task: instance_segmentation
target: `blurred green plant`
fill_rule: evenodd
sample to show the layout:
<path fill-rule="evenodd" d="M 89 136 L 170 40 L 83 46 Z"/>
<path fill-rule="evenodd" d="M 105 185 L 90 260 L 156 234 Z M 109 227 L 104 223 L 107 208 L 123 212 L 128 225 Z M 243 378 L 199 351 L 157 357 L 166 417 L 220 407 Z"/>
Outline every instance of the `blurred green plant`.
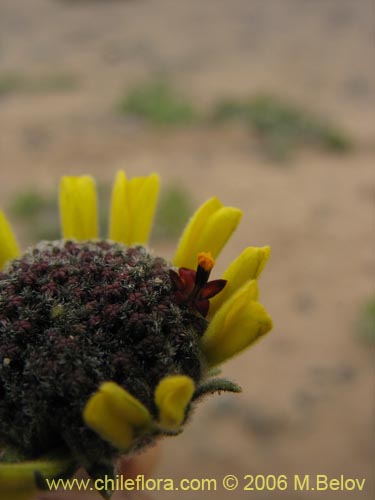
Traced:
<path fill-rule="evenodd" d="M 345 152 L 351 148 L 351 142 L 344 132 L 332 125 L 328 121 L 321 119 L 298 107 L 273 95 L 260 94 L 248 100 L 227 99 L 217 103 L 212 114 L 212 121 L 217 122 L 223 122 L 231 120 L 241 120 L 254 131 L 261 143 L 263 151 L 274 160 L 284 160 L 289 158 L 296 148 L 305 145 L 315 145 L 336 152 Z"/>
<path fill-rule="evenodd" d="M 191 196 L 189 192 L 177 185 L 171 185 L 162 190 L 161 193 L 156 214 L 153 230 L 153 238 L 159 240 L 175 240 L 181 233 L 185 225 L 193 211 L 193 204 Z"/>
<path fill-rule="evenodd" d="M 20 75 L 12 74 L 5 74 L 0 76 L 0 96 L 6 95 L 11 93 L 16 92 L 22 89 L 24 85 L 24 79 Z"/>
<path fill-rule="evenodd" d="M 359 333 L 361 337 L 365 342 L 370 343 L 375 343 L 375 297 L 371 298 L 362 308 L 360 313 L 359 324 Z"/>
<path fill-rule="evenodd" d="M 60 91 L 68 91 L 75 90 L 78 86 L 78 80 L 76 76 L 68 73 L 57 73 L 55 74 L 45 75 L 30 82 L 30 89 L 35 92 Z"/>
<path fill-rule="evenodd" d="M 125 115 L 141 118 L 155 125 L 183 125 L 191 123 L 199 119 L 196 111 L 190 102 L 185 98 L 181 96 L 168 84 L 162 81 L 152 81 L 150 82 L 138 85 L 130 89 L 120 102 L 119 107 L 121 113 Z"/>
<path fill-rule="evenodd" d="M 32 231 L 32 235 L 30 238 L 30 243 L 35 245 L 35 242 L 44 240 L 51 241 L 58 240 L 61 236 L 59 225 L 52 222 L 44 221 L 41 226 L 37 225 Z"/>
<path fill-rule="evenodd" d="M 59 238 L 59 228 L 58 221 L 59 217 L 56 202 L 53 196 L 49 196 L 33 188 L 29 188 L 17 194 L 10 203 L 10 211 L 16 219 L 17 218 L 24 228 L 25 236 L 29 244 L 38 240 L 53 240 Z"/>
<path fill-rule="evenodd" d="M 32 189 L 30 189 L 20 193 L 16 195 L 11 203 L 10 209 L 13 214 L 14 215 L 21 218 L 26 218 L 28 219 L 37 216 L 41 211 L 45 209 L 48 203 L 45 197 L 38 192 Z"/>
<path fill-rule="evenodd" d="M 47 75 L 43 75 L 38 77 L 32 77 L 16 73 L 8 73 L 6 74 L 0 74 L 0 97 L 3 96 L 14 93 L 40 93 L 54 91 L 68 91 L 73 90 L 78 86 L 77 78 L 73 75 L 65 73 L 59 73 Z"/>

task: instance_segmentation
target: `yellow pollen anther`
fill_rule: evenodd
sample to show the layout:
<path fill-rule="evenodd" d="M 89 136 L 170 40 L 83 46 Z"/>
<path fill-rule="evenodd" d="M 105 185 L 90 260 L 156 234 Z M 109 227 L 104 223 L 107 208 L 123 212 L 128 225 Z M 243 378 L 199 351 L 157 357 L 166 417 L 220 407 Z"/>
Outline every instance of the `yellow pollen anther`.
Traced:
<path fill-rule="evenodd" d="M 207 272 L 211 271 L 215 264 L 215 261 L 210 252 L 200 252 L 198 255 L 198 263 L 199 267 L 201 267 Z"/>

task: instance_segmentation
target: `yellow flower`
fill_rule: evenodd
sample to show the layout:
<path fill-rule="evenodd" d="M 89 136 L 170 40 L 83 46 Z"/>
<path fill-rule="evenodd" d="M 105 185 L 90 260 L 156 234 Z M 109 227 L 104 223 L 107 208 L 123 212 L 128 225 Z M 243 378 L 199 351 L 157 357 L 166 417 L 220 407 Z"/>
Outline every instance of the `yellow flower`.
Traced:
<path fill-rule="evenodd" d="M 171 371 L 163 375 L 152 388 L 153 404 L 147 404 L 147 390 L 140 400 L 134 393 L 134 386 L 130 392 L 114 380 L 104 380 L 83 404 L 82 418 L 87 427 L 115 448 L 124 452 L 131 450 L 143 439 L 166 433 L 179 433 L 195 400 L 205 393 L 220 390 L 239 390 L 233 384 L 210 378 L 210 368 L 224 362 L 252 344 L 272 328 L 271 318 L 258 300 L 257 280 L 270 254 L 270 247 L 248 247 L 228 267 L 220 279 L 208 281 L 216 259 L 239 223 L 242 215 L 239 209 L 225 206 L 216 198 L 211 198 L 196 211 L 182 235 L 170 268 L 168 288 L 181 311 L 187 311 L 192 321 L 199 325 L 202 335 L 197 337 L 198 360 L 203 360 L 200 375 L 187 374 L 175 364 L 171 364 Z M 122 171 L 117 174 L 112 193 L 110 212 L 108 243 L 117 242 L 124 249 L 130 246 L 147 245 L 157 202 L 160 178 L 154 174 L 129 180 Z M 63 177 L 60 186 L 60 214 L 63 240 L 93 245 L 100 243 L 98 232 L 97 198 L 94 180 L 88 176 L 76 177 Z M 50 469 L 38 460 L 32 463 L 0 465 L 0 489 L 6 491 L 9 498 L 27 498 L 28 493 L 36 490 L 32 474 L 36 471 L 52 476 L 66 468 L 66 462 L 49 462 Z M 16 240 L 4 214 L 0 211 L 0 269 L 6 274 L 20 254 Z M 51 319 L 63 322 L 66 307 L 63 302 L 52 309 Z M 114 317 L 116 303 L 112 299 L 105 310 Z M 144 321 L 138 314 L 130 316 L 136 330 L 137 321 Z M 140 300 L 135 287 L 131 300 Z M 157 288 L 161 280 L 158 276 L 152 283 Z M 12 479 L 18 475 L 22 480 L 19 484 Z M 25 322 L 18 328 L 29 328 Z M 77 467 L 76 457 L 70 458 Z M 154 368 L 145 364 L 146 371 Z M 64 279 L 60 272 L 57 279 Z M 141 267 L 137 273 L 145 272 Z M 116 293 L 110 288 L 109 293 Z"/>

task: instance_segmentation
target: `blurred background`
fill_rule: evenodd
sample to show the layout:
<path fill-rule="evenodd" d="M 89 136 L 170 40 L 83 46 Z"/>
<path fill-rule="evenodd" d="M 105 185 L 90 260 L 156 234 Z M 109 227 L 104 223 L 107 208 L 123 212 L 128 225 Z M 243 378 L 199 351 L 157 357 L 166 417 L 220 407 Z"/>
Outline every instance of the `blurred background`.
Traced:
<path fill-rule="evenodd" d="M 179 234 L 193 209 L 214 194 L 226 204 L 240 207 L 244 212 L 243 222 L 217 262 L 217 277 L 244 247 L 270 244 L 273 254 L 260 282 L 261 300 L 274 318 L 275 330 L 256 346 L 224 366 L 224 374 L 244 387 L 241 395 L 213 397 L 200 406 L 184 434 L 163 442 L 163 453 L 155 477 L 195 478 L 253 474 L 327 474 L 331 479 L 341 476 L 367 479 L 363 493 L 323 492 L 324 498 L 373 498 L 374 393 L 373 358 L 375 341 L 374 248 L 374 68 L 374 3 L 370 0 L 219 0 L 179 2 L 172 0 L 0 0 L 0 205 L 15 226 L 22 244 L 59 237 L 56 195 L 60 175 L 92 173 L 97 179 L 100 193 L 103 234 L 106 226 L 110 185 L 118 168 L 125 168 L 129 176 L 159 172 L 164 183 L 151 245 L 156 252 L 171 258 Z M 314 493 L 289 491 L 285 492 L 251 492 L 259 499 L 313 499 Z M 249 498 L 249 492 L 219 490 L 214 498 Z M 178 497 L 189 499 L 212 497 L 214 493 L 179 493 Z M 155 492 L 156 500 L 169 495 Z"/>

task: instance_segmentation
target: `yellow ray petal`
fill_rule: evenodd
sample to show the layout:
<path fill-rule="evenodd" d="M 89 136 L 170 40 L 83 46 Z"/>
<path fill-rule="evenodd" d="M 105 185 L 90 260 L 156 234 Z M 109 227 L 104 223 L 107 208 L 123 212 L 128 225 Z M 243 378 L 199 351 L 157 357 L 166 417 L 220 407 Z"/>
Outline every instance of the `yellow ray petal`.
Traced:
<path fill-rule="evenodd" d="M 151 229 L 157 202 L 159 190 L 159 177 L 155 174 L 151 174 L 150 176 L 138 179 L 136 178 L 131 180 L 129 184 L 130 196 L 132 211 L 132 218 L 131 225 L 132 229 L 131 234 L 131 240 L 129 244 L 133 244 L 137 243 L 142 244 L 147 244 Z"/>
<path fill-rule="evenodd" d="M 147 408 L 137 399 L 126 390 L 114 382 L 106 382 L 101 385 L 100 391 L 108 397 L 108 403 L 112 405 L 118 412 L 118 413 L 123 415 L 126 420 L 136 428 L 140 428 L 149 425 L 151 422 L 151 416 Z"/>
<path fill-rule="evenodd" d="M 250 345 L 261 336 L 268 332 L 272 327 L 272 320 L 262 305 L 257 300 L 258 296 L 257 281 L 253 280 L 243 286 L 226 301 L 213 318 L 208 327 L 202 339 L 201 347 L 208 361 L 210 367 L 223 362 L 235 355 Z"/>
<path fill-rule="evenodd" d="M 159 423 L 162 428 L 170 430 L 174 430 L 181 426 L 185 418 L 185 412 L 187 407 L 190 402 L 194 392 L 194 383 L 192 379 L 184 375 L 174 375 L 166 377 L 160 381 L 155 391 L 155 402 L 159 410 Z"/>
<path fill-rule="evenodd" d="M 15 258 L 20 255 L 19 247 L 17 243 L 16 239 L 10 225 L 2 211 L 0 211 L 0 271 L 6 262 Z"/>
<path fill-rule="evenodd" d="M 35 472 L 39 472 L 44 478 L 56 478 L 66 473 L 72 465 L 72 462 L 66 459 L 55 460 L 40 460 L 27 462 L 13 463 L 0 463 L 0 500 L 27 500 L 32 499 L 37 492 L 35 480 Z"/>
<path fill-rule="evenodd" d="M 257 279 L 264 268 L 267 261 L 270 255 L 270 247 L 267 246 L 263 247 L 249 247 L 244 250 L 237 259 L 232 262 L 221 277 L 228 281 L 222 292 L 221 292 L 210 300 L 210 316 L 212 317 L 215 313 L 222 305 L 228 299 L 247 282 L 251 280 Z"/>
<path fill-rule="evenodd" d="M 123 388 L 113 382 L 105 382 L 99 389 L 89 400 L 84 408 L 83 417 L 86 424 L 100 435 L 104 439 L 108 441 L 121 450 L 127 450 L 132 444 L 135 432 L 138 429 L 146 426 L 151 423 L 151 417 L 146 407 Z"/>
<path fill-rule="evenodd" d="M 130 218 L 130 204 L 127 185 L 128 183 L 125 172 L 119 171 L 116 176 L 112 192 L 109 228 L 109 237 L 111 240 L 127 244 L 130 240 L 131 219 Z"/>
<path fill-rule="evenodd" d="M 133 440 L 133 427 L 116 411 L 108 404 L 108 399 L 102 392 L 98 392 L 93 396 L 91 397 L 85 407 L 83 415 L 84 420 L 89 427 L 100 435 L 104 439 L 121 450 L 127 450 L 130 446 Z"/>
<path fill-rule="evenodd" d="M 198 239 L 196 244 L 197 246 L 197 253 L 201 251 L 207 251 L 211 252 L 212 256 L 216 259 L 241 220 L 242 214 L 241 210 L 231 207 L 222 207 L 209 217 L 202 233 Z"/>
<path fill-rule="evenodd" d="M 127 181 L 126 175 L 123 171 L 119 171 L 116 177 L 112 194 L 110 220 L 110 228 L 109 235 L 110 239 L 129 245 L 137 243 L 142 244 L 147 243 L 151 229 L 157 201 L 159 189 L 159 178 L 155 173 L 147 177 L 137 177 Z"/>
<path fill-rule="evenodd" d="M 173 262 L 176 267 L 187 267 L 193 269 L 196 267 L 196 263 L 197 253 L 206 249 L 196 250 L 196 243 L 202 232 L 209 217 L 222 207 L 221 202 L 215 197 L 213 197 L 200 206 L 188 223 L 179 242 L 178 247 Z"/>
<path fill-rule="evenodd" d="M 79 240 L 88 240 L 97 238 L 98 232 L 97 199 L 94 179 L 89 176 L 73 177 L 66 176 L 62 178 L 60 186 L 60 213 L 63 238 L 71 238 Z"/>
<path fill-rule="evenodd" d="M 173 263 L 177 267 L 186 267 L 192 269 L 196 268 L 196 257 L 199 252 L 211 252 L 214 258 L 217 257 L 240 221 L 242 213 L 239 209 L 230 207 L 224 207 L 217 198 L 211 198 L 198 209 L 189 222 L 180 240 Z"/>

